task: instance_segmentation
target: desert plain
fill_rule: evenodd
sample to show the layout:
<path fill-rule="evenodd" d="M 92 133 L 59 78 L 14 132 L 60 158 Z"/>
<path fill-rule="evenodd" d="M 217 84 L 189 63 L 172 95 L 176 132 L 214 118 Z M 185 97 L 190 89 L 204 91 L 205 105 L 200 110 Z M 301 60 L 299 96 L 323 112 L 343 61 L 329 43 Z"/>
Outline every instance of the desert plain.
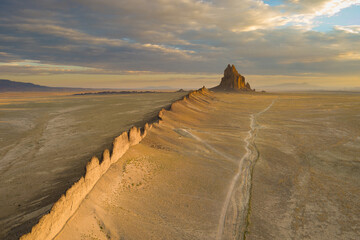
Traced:
<path fill-rule="evenodd" d="M 360 93 L 333 92 L 291 93 L 213 92 L 203 89 L 173 104 L 169 111 L 161 111 L 158 122 L 153 123 L 140 143 L 133 146 L 106 171 L 53 239 L 268 239 L 357 239 L 360 233 Z M 130 115 L 120 113 L 123 106 L 115 107 L 123 101 L 120 96 L 108 96 L 79 98 L 84 105 L 73 106 L 73 100 L 69 100 L 67 109 L 61 96 L 51 104 L 61 103 L 61 109 L 54 108 L 53 120 L 44 125 L 55 124 L 51 129 L 56 133 L 46 132 L 48 145 L 32 149 L 31 156 L 38 156 L 46 149 L 52 149 L 52 154 L 43 156 L 39 162 L 32 163 L 33 157 L 26 157 L 5 161 L 3 147 L 1 165 L 13 169 L 13 176 L 25 176 L 17 179 L 18 186 L 12 182 L 10 175 L 1 174 L 1 193 L 12 193 L 17 191 L 15 196 L 1 199 L 2 203 L 13 204 L 16 214 L 0 219 L 5 224 L 17 224 L 27 209 L 43 213 L 49 210 L 61 191 L 54 188 L 61 186 L 62 191 L 78 178 L 88 158 L 101 152 L 122 129 L 137 123 L 128 121 L 124 124 L 123 118 L 131 119 L 149 117 L 156 108 L 172 99 L 181 97 L 179 93 L 159 97 L 157 106 L 153 107 L 154 99 L 147 99 L 150 95 L 144 96 L 143 102 L 148 102 L 148 114 Z M 101 137 L 90 143 L 89 136 L 83 136 L 91 129 L 97 129 L 102 122 L 103 129 Z M 45 191 L 45 198 L 19 206 L 17 201 L 27 196 L 38 196 Z M 41 141 L 44 136 L 31 140 L 36 135 L 28 135 L 18 148 L 17 154 L 31 142 Z M 85 128 L 76 133 L 68 121 L 66 126 L 60 124 L 66 120 Z M 128 111 L 140 110 L 142 104 L 129 106 Z M 40 206 L 44 199 L 50 199 L 46 205 Z M 34 239 L 30 233 L 22 239 Z M 44 175 L 49 176 L 45 181 L 39 178 Z M 16 228 L 5 233 L 16 233 Z M 21 166 L 26 164 L 27 168 L 22 170 Z M 31 194 L 27 191 L 34 188 Z"/>

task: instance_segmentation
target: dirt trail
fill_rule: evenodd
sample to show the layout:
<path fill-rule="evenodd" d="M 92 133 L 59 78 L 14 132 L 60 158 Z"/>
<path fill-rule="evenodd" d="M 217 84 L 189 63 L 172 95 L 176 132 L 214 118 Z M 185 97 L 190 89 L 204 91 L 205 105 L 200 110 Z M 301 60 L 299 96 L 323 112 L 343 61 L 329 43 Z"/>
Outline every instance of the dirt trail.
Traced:
<path fill-rule="evenodd" d="M 229 185 L 224 203 L 222 209 L 219 221 L 216 239 L 221 240 L 223 237 L 224 227 L 226 222 L 225 219 L 229 209 L 230 200 L 234 197 L 234 192 L 235 188 L 240 189 L 241 197 L 234 201 L 237 206 L 234 210 L 233 214 L 237 215 L 235 219 L 239 221 L 231 223 L 235 226 L 235 229 L 242 229 L 242 231 L 236 231 L 236 239 L 243 239 L 246 229 L 246 219 L 250 197 L 251 181 L 251 177 L 252 169 L 255 163 L 258 158 L 259 154 L 256 148 L 255 142 L 256 134 L 260 126 L 258 125 L 256 121 L 259 116 L 267 111 L 272 107 L 276 100 L 274 100 L 268 107 L 261 111 L 255 114 L 250 114 L 250 129 L 245 139 L 244 140 L 246 144 L 245 146 L 246 152 L 244 156 L 240 160 L 238 165 L 238 169 L 236 173 L 233 177 Z"/>

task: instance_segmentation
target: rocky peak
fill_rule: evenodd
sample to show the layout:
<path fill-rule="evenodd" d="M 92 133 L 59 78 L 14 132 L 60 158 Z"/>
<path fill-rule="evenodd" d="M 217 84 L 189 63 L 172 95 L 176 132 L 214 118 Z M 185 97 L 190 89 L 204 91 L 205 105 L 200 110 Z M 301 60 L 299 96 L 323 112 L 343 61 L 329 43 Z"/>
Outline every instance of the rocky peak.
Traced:
<path fill-rule="evenodd" d="M 218 89 L 229 90 L 233 89 L 238 90 L 251 90 L 250 85 L 250 84 L 245 82 L 245 77 L 239 74 L 234 65 L 229 64 L 224 71 L 224 76 L 221 80 L 221 84 L 216 87 L 213 89 Z"/>

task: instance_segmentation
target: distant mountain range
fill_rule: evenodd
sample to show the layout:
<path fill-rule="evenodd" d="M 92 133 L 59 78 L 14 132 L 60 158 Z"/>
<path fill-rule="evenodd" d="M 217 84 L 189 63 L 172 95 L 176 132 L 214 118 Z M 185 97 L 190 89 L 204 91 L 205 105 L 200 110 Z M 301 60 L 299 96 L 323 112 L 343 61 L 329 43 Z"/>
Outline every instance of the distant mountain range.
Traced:
<path fill-rule="evenodd" d="M 72 92 L 81 91 L 130 91 L 139 90 L 137 91 L 146 90 L 173 90 L 175 89 L 168 86 L 150 86 L 143 88 L 139 89 L 125 88 L 82 88 L 60 87 L 51 87 L 39 85 L 31 83 L 29 83 L 13 81 L 5 79 L 0 79 L 0 92 L 57 92 L 68 91 Z"/>
<path fill-rule="evenodd" d="M 74 88 L 54 87 L 50 87 L 38 85 L 30 83 L 18 82 L 4 79 L 0 79 L 0 92 L 44 92 L 65 91 L 78 91 L 87 90 L 83 88 Z"/>
<path fill-rule="evenodd" d="M 324 90 L 324 88 L 314 85 L 305 82 L 303 83 L 286 83 L 263 86 L 260 86 L 257 88 L 262 89 L 269 91 L 307 91 L 320 90 Z"/>

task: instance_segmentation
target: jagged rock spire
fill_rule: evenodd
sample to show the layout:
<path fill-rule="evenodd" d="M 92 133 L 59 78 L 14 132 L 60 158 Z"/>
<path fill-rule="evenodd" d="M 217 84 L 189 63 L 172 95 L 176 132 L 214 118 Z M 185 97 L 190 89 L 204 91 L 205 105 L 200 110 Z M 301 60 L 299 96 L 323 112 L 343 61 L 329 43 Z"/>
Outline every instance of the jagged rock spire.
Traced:
<path fill-rule="evenodd" d="M 215 89 L 220 89 L 229 90 L 233 89 L 238 90 L 251 90 L 250 85 L 250 84 L 245 82 L 245 77 L 239 74 L 234 65 L 230 65 L 230 63 L 224 71 L 224 76 L 221 80 L 221 82 L 219 86 L 215 87 Z"/>

